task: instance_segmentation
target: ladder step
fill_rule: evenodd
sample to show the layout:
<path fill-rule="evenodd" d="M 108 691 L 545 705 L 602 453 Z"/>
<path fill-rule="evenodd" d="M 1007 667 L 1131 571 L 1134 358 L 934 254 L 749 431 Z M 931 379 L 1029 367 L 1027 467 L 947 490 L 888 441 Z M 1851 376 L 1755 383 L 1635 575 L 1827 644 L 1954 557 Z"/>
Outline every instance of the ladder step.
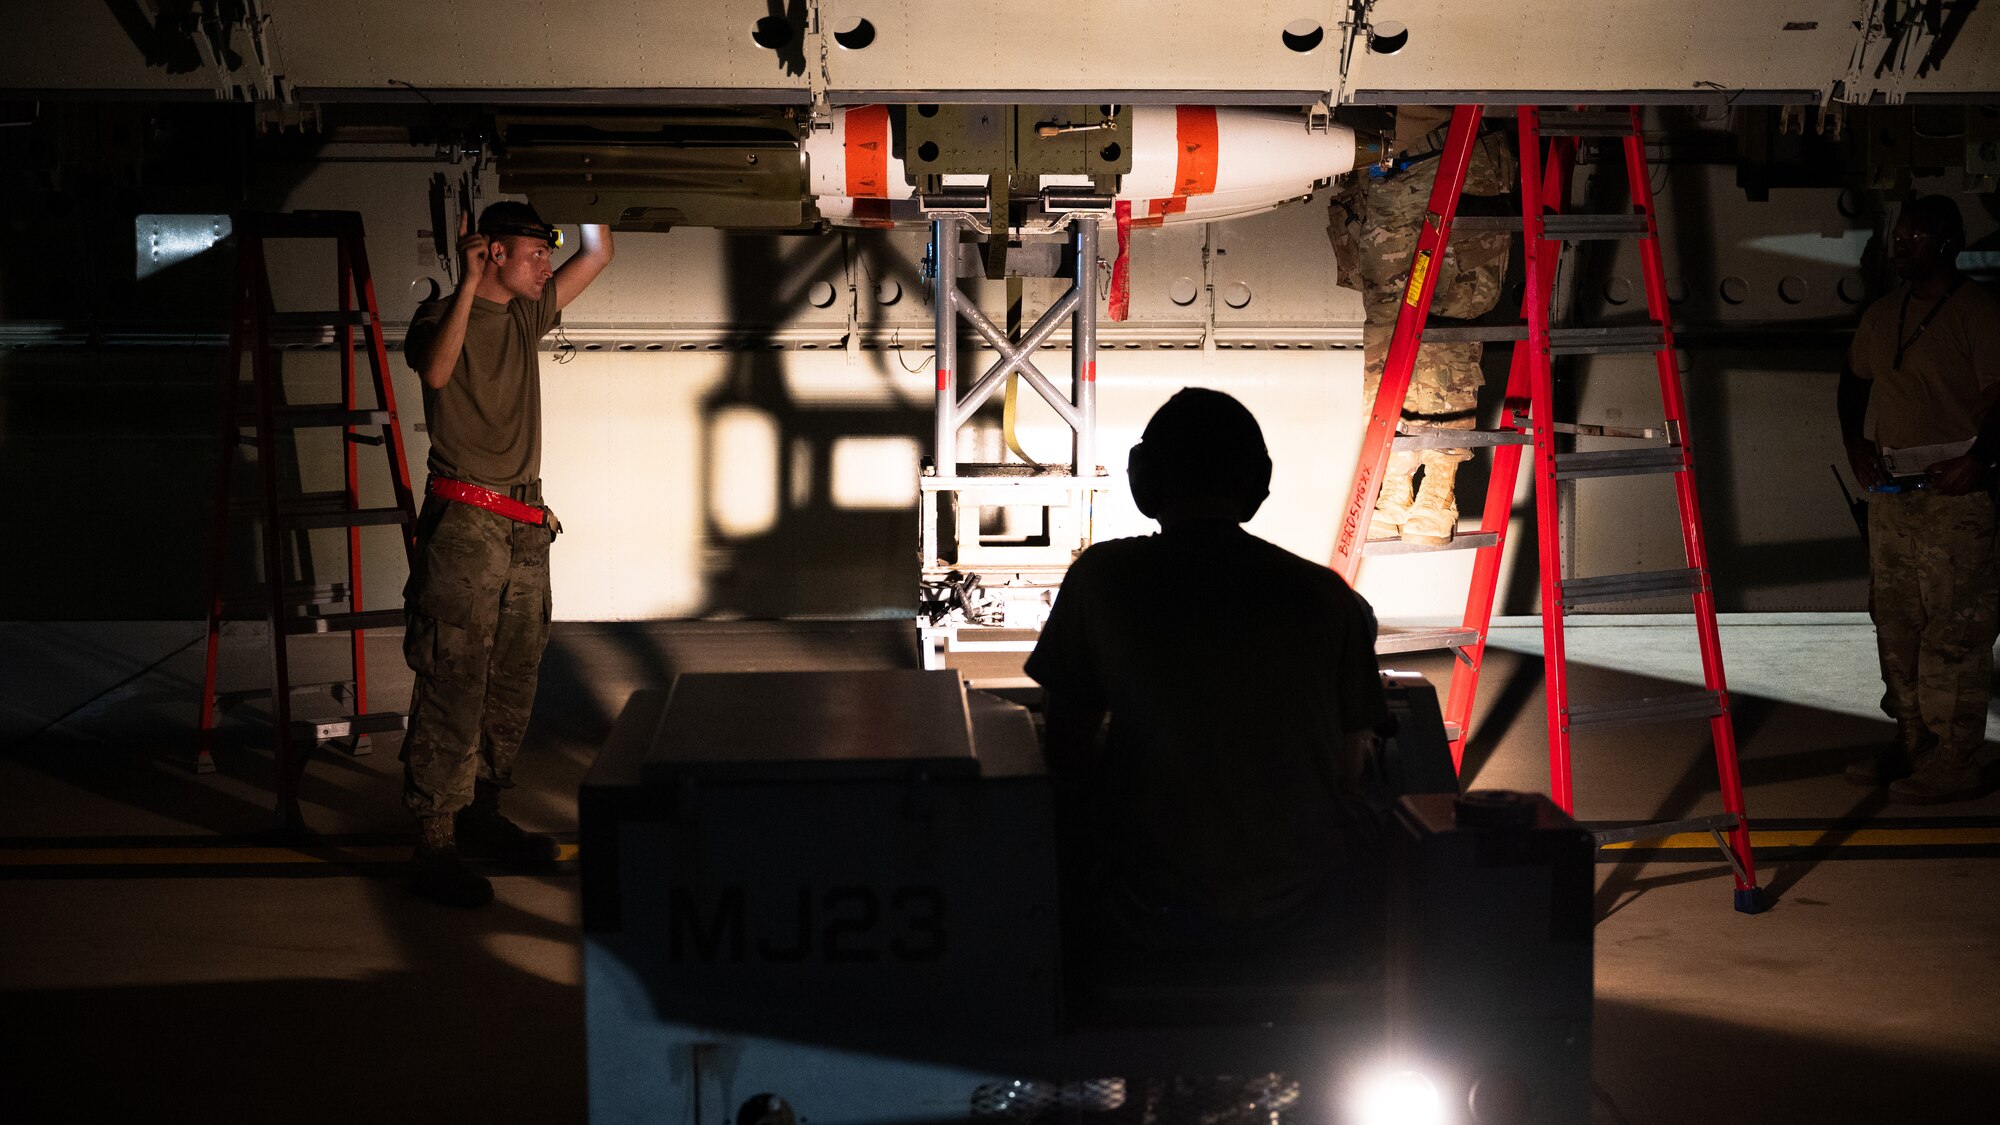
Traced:
<path fill-rule="evenodd" d="M 1564 213 L 1546 213 L 1543 217 L 1544 233 L 1546 237 L 1573 240 L 1611 239 L 1643 235 L 1649 232 L 1645 216 L 1621 214 Z M 1463 215 L 1456 218 L 1453 225 L 1454 232 L 1506 231 L 1517 232 L 1523 230 L 1524 220 L 1518 215 L 1473 216 Z"/>
<path fill-rule="evenodd" d="M 1664 335 L 1658 324 L 1632 326 L 1571 328 L 1553 328 L 1549 334 L 1551 356 L 1614 354 L 1642 354 L 1659 352 L 1665 345 Z"/>
<path fill-rule="evenodd" d="M 1422 343 L 1434 343 L 1501 342 L 1526 340 L 1528 328 L 1525 324 L 1505 325 L 1477 325 L 1426 327 L 1420 337 Z"/>
<path fill-rule="evenodd" d="M 285 407 L 274 410 L 274 423 L 280 427 L 295 428 L 342 426 L 385 426 L 391 423 L 389 412 L 385 410 L 348 410 L 341 404 L 332 404 Z"/>
<path fill-rule="evenodd" d="M 1532 444 L 1532 435 L 1512 430 L 1433 430 L 1412 434 L 1399 434 L 1392 439 L 1392 448 L 1396 450 L 1413 450 L 1507 446 Z"/>
<path fill-rule="evenodd" d="M 358 237 L 362 234 L 361 213 L 352 211 L 310 210 L 290 212 L 260 212 L 243 214 L 236 219 L 238 232 L 264 238 L 335 238 L 350 235 Z"/>
<path fill-rule="evenodd" d="M 1644 215 L 1627 214 L 1550 213 L 1542 217 L 1545 237 L 1574 240 L 1613 239 L 1646 235 L 1649 231 L 1648 220 Z"/>
<path fill-rule="evenodd" d="M 1669 436 L 1666 429 L 1620 427 L 1594 424 L 1555 422 L 1550 424 L 1549 429 L 1553 432 L 1587 436 L 1650 440 L 1656 441 Z"/>
<path fill-rule="evenodd" d="M 295 496 L 282 496 L 278 502 L 278 515 L 281 523 L 287 516 L 327 516 L 348 514 L 348 494 L 339 488 L 331 488 L 325 492 L 301 492 Z M 236 496 L 230 503 L 230 510 L 261 516 L 264 512 L 264 500 L 255 496 Z"/>
<path fill-rule="evenodd" d="M 1561 602 L 1566 607 L 1584 603 L 1689 595 L 1702 591 L 1709 586 L 1703 571 L 1692 568 L 1674 570 L 1641 572 L 1566 579 L 1559 583 Z"/>
<path fill-rule="evenodd" d="M 1614 476 L 1627 476 L 1682 472 L 1685 467 L 1685 447 L 1668 445 L 1639 448 L 1565 453 L 1555 454 L 1555 475 L 1558 480 Z"/>
<path fill-rule="evenodd" d="M 1624 137 L 1633 135 L 1633 118 L 1629 111 L 1551 111 L 1542 111 L 1537 118 L 1537 131 L 1544 136 L 1568 136 L 1582 138 L 1611 137 Z"/>
<path fill-rule="evenodd" d="M 1682 719 L 1711 718 L 1721 714 L 1720 693 L 1705 690 L 1681 694 L 1605 703 L 1570 705 L 1567 712 L 1568 727 L 1572 730 L 1606 726 L 1669 721 Z"/>
<path fill-rule="evenodd" d="M 1362 553 L 1363 557 L 1376 556 L 1428 553 L 1444 551 L 1478 549 L 1494 546 L 1498 541 L 1498 534 L 1491 532 L 1473 532 L 1455 535 L 1447 544 L 1433 546 L 1409 543 L 1397 538 L 1368 539 L 1363 543 Z"/>
<path fill-rule="evenodd" d="M 296 720 L 291 724 L 295 739 L 302 740 L 324 741 L 364 734 L 371 734 L 405 730 L 408 725 L 408 715 L 398 712 L 375 712 L 367 714 L 348 716 L 319 720 Z"/>
<path fill-rule="evenodd" d="M 373 328 L 375 323 L 366 310 L 357 309 L 344 311 L 334 310 L 286 312 L 272 314 L 268 322 L 273 329 L 284 331 L 307 329 L 332 328 L 349 325 Z"/>
<path fill-rule="evenodd" d="M 330 690 L 333 698 L 340 699 L 351 697 L 354 689 L 352 679 L 303 682 L 293 682 L 289 685 L 288 694 L 294 697 Z M 215 692 L 216 705 L 218 709 L 239 704 L 252 699 L 270 697 L 271 689 L 267 686 Z"/>
<path fill-rule="evenodd" d="M 297 511 L 281 515 L 279 522 L 282 528 L 296 530 L 323 528 L 372 526 L 394 524 L 406 524 L 412 522 L 410 514 L 400 507 L 326 511 Z"/>
<path fill-rule="evenodd" d="M 311 615 L 289 618 L 284 623 L 285 633 L 292 635 L 321 634 L 403 626 L 405 622 L 404 609 L 394 609 Z"/>
<path fill-rule="evenodd" d="M 1477 631 L 1460 627 L 1388 631 L 1379 633 L 1374 650 L 1379 654 L 1431 651 L 1464 647 L 1476 643 L 1480 637 Z"/>
<path fill-rule="evenodd" d="M 1659 352 L 1665 345 L 1664 336 L 1658 324 L 1632 326 L 1572 328 L 1553 328 L 1549 332 L 1550 354 L 1554 356 L 1608 354 L 1645 354 Z M 1424 343 L 1452 343 L 1521 341 L 1527 339 L 1528 327 L 1524 324 L 1504 325 L 1473 325 L 1426 327 L 1419 338 Z"/>
<path fill-rule="evenodd" d="M 291 512 L 333 510 L 345 508 L 346 494 L 342 489 L 329 491 L 307 492 L 283 498 L 279 502 L 279 511 L 281 515 Z M 263 500 L 256 496 L 239 496 L 230 501 L 232 511 L 262 514 Z"/>
<path fill-rule="evenodd" d="M 327 585 L 288 587 L 284 595 L 285 605 L 292 607 L 344 604 L 350 601 L 346 582 Z M 261 617 L 269 605 L 264 587 L 260 584 L 224 599 L 223 605 L 225 616 L 241 617 L 246 614 Z"/>
<path fill-rule="evenodd" d="M 1595 846 L 1638 840 L 1653 840 L 1691 831 L 1726 832 L 1734 830 L 1740 822 L 1736 813 L 1724 813 L 1707 816 L 1673 821 L 1655 822 L 1592 830 Z"/>

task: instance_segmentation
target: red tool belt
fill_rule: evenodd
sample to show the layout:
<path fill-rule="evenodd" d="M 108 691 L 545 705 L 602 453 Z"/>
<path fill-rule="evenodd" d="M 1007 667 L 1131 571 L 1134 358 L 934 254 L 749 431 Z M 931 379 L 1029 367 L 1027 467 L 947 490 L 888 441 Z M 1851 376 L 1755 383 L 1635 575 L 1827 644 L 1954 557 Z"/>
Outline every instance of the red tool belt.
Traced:
<path fill-rule="evenodd" d="M 539 526 L 548 524 L 549 514 L 546 508 L 521 502 L 502 493 L 457 480 L 432 476 L 427 483 L 427 493 L 450 501 L 461 502 L 490 511 L 514 521 Z"/>

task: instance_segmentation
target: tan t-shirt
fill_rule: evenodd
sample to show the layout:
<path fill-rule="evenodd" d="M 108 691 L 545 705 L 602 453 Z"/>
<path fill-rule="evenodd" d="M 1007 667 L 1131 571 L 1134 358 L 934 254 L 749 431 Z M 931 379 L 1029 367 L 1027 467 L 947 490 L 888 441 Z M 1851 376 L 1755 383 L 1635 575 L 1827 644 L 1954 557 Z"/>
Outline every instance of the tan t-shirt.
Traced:
<path fill-rule="evenodd" d="M 449 382 L 441 389 L 424 388 L 424 410 L 431 446 L 427 466 L 431 474 L 494 488 L 528 483 L 540 478 L 541 412 L 538 341 L 560 322 L 554 280 L 549 281 L 538 302 L 516 298 L 503 305 L 475 296 L 468 320 L 463 348 Z M 406 335 L 405 351 L 411 365 L 421 371 L 450 305 L 450 297 L 421 304 Z"/>
<path fill-rule="evenodd" d="M 1980 416 L 2000 394 L 2000 301 L 1969 279 L 1944 298 L 1930 300 L 1911 296 L 1909 284 L 1898 286 L 1866 310 L 1852 340 L 1848 361 L 1855 376 L 1872 382 L 1870 402 L 1876 442 L 1891 449 L 1964 441 L 1977 435 Z M 1896 363 L 1899 344 L 1904 345 L 1900 370 Z"/>

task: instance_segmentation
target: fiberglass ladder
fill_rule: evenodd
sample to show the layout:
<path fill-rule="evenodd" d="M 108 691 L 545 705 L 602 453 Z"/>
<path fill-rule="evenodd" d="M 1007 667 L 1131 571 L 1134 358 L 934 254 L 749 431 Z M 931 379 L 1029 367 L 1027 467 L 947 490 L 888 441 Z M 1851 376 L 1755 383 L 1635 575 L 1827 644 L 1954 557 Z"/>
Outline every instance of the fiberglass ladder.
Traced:
<path fill-rule="evenodd" d="M 1573 811 L 1571 733 L 1592 727 L 1699 718 L 1710 724 L 1724 813 L 1710 816 L 1599 831 L 1599 845 L 1707 830 L 1726 856 L 1735 876 L 1735 909 L 1752 914 L 1762 910 L 1748 830 L 1677 362 L 1639 110 L 1543 112 L 1529 105 L 1518 108 L 1522 218 L 1468 216 L 1456 224 L 1465 229 L 1522 230 L 1526 281 L 1522 325 L 1425 328 L 1437 270 L 1450 236 L 1484 107 L 1459 105 L 1454 112 L 1362 449 L 1353 489 L 1339 525 L 1331 567 L 1352 585 L 1362 557 L 1442 549 L 1477 550 L 1464 616 L 1458 628 L 1383 634 L 1378 653 L 1449 649 L 1456 657 L 1444 716 L 1456 768 L 1462 761 L 1500 571 L 1522 446 L 1533 444 L 1552 799 L 1567 812 Z M 1570 702 L 1563 619 L 1578 604 L 1669 596 L 1691 597 L 1705 682 L 1699 692 L 1607 703 Z M 1623 575 L 1563 577 L 1557 482 L 1602 477 L 1672 473 L 1687 567 Z M 1430 448 L 1492 447 L 1494 456 L 1480 527 L 1436 549 L 1365 537 L 1391 451 Z M 1396 434 L 1420 343 L 1516 340 L 1499 430 Z M 1564 239 L 1636 238 L 1642 259 L 1649 321 L 1637 326 L 1551 328 L 1549 310 Z M 1665 423 L 1663 432 L 1553 422 L 1553 356 L 1650 353 L 1656 358 Z M 1569 180 L 1581 137 L 1621 142 L 1633 209 L 1619 214 L 1566 214 Z M 1581 452 L 1558 450 L 1560 434 L 1666 440 L 1629 449 Z"/>
<path fill-rule="evenodd" d="M 298 790 L 308 752 L 318 744 L 347 738 L 349 753 L 366 754 L 366 735 L 405 729 L 405 712 L 368 710 L 364 630 L 403 625 L 403 608 L 367 610 L 363 608 L 361 527 L 397 526 L 406 557 L 413 549 L 416 515 L 381 322 L 358 211 L 244 215 L 236 222 L 237 266 L 216 489 L 207 644 L 195 769 L 214 770 L 211 742 L 219 703 L 268 692 L 272 703 L 276 809 L 285 828 L 300 829 Z M 337 309 L 321 312 L 274 312 L 266 245 L 273 239 L 331 241 L 337 257 Z M 341 402 L 293 406 L 281 402 L 280 334 L 304 333 L 317 345 L 329 329 L 340 360 Z M 313 428 L 337 430 L 344 447 L 344 488 L 280 496 L 279 435 Z M 223 618 L 260 610 L 269 632 L 271 675 L 269 687 L 217 692 L 217 664 Z M 329 684 L 293 681 L 287 640 L 294 635 L 349 634 L 349 676 Z M 256 520 L 261 551 L 261 584 L 248 598 L 225 597 L 225 564 L 232 513 Z M 312 587 L 293 579 L 288 554 L 303 573 L 309 555 L 304 533 L 329 528 L 346 528 L 347 582 Z M 387 456 L 393 506 L 363 508 L 357 445 L 380 446 Z M 327 689 L 352 711 L 337 718 L 291 721 L 293 695 Z M 232 502 L 236 447 L 244 443 L 255 449 L 256 493 Z M 364 336 L 376 405 L 362 408 L 356 398 L 355 329 Z M 243 355 L 249 352 L 251 379 L 242 381 Z M 254 399 L 245 410 L 239 402 L 246 391 Z"/>

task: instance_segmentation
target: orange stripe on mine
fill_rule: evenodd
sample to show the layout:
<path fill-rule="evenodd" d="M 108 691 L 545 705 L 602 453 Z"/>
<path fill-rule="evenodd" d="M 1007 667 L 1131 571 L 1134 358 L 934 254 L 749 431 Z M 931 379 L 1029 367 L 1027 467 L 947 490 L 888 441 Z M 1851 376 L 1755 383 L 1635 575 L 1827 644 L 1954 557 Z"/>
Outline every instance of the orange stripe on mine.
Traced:
<path fill-rule="evenodd" d="M 880 105 L 853 107 L 846 114 L 844 147 L 847 195 L 858 198 L 887 198 L 887 166 L 890 146 L 888 107 Z"/>
<path fill-rule="evenodd" d="M 1162 226 L 1169 215 L 1185 212 L 1188 200 L 1183 196 L 1174 196 L 1150 201 L 1151 214 L 1143 217 L 1134 217 L 1131 225 L 1136 228 Z"/>
<path fill-rule="evenodd" d="M 1219 152 L 1217 110 L 1211 106 L 1179 106 L 1176 130 L 1178 146 L 1175 195 L 1181 197 L 1214 193 L 1216 185 Z"/>

